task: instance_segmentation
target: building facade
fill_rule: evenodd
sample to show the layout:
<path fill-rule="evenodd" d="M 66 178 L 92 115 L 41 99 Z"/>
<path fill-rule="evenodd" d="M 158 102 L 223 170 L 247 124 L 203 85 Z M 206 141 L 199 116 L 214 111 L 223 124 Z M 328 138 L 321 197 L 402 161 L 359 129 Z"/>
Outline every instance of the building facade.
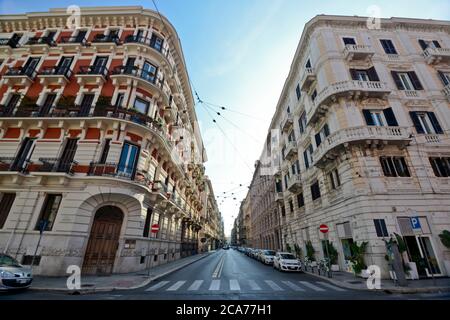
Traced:
<path fill-rule="evenodd" d="M 206 156 L 194 108 L 194 103 L 180 41 L 175 30 L 168 20 L 156 12 L 138 7 L 83 7 L 74 29 L 68 23 L 69 16 L 65 9 L 53 9 L 48 12 L 0 16 L 0 250 L 12 255 L 25 264 L 34 260 L 34 273 L 45 275 L 64 275 L 68 266 L 77 264 L 84 274 L 103 274 L 132 272 L 161 264 L 199 252 L 199 231 L 211 228 L 205 215 L 211 207 L 207 193 L 213 194 L 211 184 L 204 179 Z"/>
<path fill-rule="evenodd" d="M 324 237 L 318 228 L 323 223 L 329 227 L 328 239 L 338 252 L 338 263 L 341 270 L 351 271 L 350 257 L 353 253 L 355 244 L 368 243 L 364 256 L 366 265 L 377 265 L 381 267 L 383 277 L 389 277 L 389 265 L 385 258 L 387 252 L 385 242 L 398 234 L 407 246 L 403 256 L 415 276 L 424 277 L 450 275 L 450 253 L 439 240 L 439 233 L 450 228 L 450 104 L 450 23 L 446 21 L 394 18 L 381 20 L 381 29 L 367 28 L 367 18 L 320 15 L 314 18 L 306 24 L 270 126 L 267 141 L 261 161 L 274 172 L 272 187 L 276 195 L 270 201 L 277 204 L 281 221 L 282 245 L 284 250 L 297 246 L 304 256 L 307 251 L 307 244 L 312 244 L 316 260 L 324 257 Z M 256 216 L 264 214 L 257 207 L 252 210 L 254 235 L 262 234 Z M 249 193 L 258 193 L 256 180 L 263 179 L 255 175 L 254 186 Z M 277 226 L 269 225 L 275 232 Z"/>

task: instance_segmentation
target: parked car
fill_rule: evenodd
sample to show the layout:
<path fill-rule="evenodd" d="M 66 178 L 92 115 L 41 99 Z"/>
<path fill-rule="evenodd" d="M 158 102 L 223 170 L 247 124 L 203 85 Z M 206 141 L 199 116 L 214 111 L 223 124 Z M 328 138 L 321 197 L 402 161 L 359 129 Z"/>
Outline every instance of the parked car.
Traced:
<path fill-rule="evenodd" d="M 0 253 L 0 290 L 21 289 L 28 288 L 31 284 L 33 280 L 31 270 L 31 268 L 22 266 L 19 262 L 12 257 L 8 255 Z"/>
<path fill-rule="evenodd" d="M 275 256 L 273 262 L 273 267 L 281 271 L 301 271 L 301 263 L 293 254 L 286 252 L 277 252 Z"/>
<path fill-rule="evenodd" d="M 261 262 L 262 262 L 265 264 L 273 264 L 273 261 L 276 254 L 276 252 L 272 250 L 262 250 L 259 257 Z"/>
<path fill-rule="evenodd" d="M 224 246 L 223 248 L 224 250 L 228 250 L 231 248 L 228 246 Z"/>
<path fill-rule="evenodd" d="M 258 260 L 259 252 L 260 254 L 260 249 L 254 249 L 252 256 L 253 258 Z"/>

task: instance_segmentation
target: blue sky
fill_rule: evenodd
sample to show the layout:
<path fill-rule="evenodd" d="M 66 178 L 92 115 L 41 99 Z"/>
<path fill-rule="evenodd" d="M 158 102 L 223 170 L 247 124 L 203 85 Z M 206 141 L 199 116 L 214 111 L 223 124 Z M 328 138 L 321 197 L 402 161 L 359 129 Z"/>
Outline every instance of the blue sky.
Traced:
<path fill-rule="evenodd" d="M 221 110 L 221 116 L 213 114 L 214 110 L 201 105 L 196 106 L 201 128 L 208 154 L 207 173 L 211 177 L 224 219 L 226 234 L 230 232 L 233 220 L 237 215 L 240 202 L 245 195 L 253 173 L 253 165 L 260 155 L 269 124 L 290 66 L 295 50 L 305 23 L 317 14 L 332 14 L 368 16 L 368 7 L 375 5 L 380 8 L 382 17 L 408 17 L 450 20 L 450 4 L 449 0 L 407 1 L 363 1 L 338 1 L 324 0 L 316 1 L 290 0 L 155 0 L 160 12 L 170 20 L 177 30 L 181 40 L 191 80 L 202 99 L 216 105 L 224 106 L 233 111 Z M 73 4 L 81 6 L 122 5 L 139 5 L 154 10 L 153 1 L 85 0 L 34 1 L 0 0 L 0 14 L 46 11 L 50 8 L 66 7 Z M 213 123 L 208 112 L 216 119 L 217 124 Z"/>

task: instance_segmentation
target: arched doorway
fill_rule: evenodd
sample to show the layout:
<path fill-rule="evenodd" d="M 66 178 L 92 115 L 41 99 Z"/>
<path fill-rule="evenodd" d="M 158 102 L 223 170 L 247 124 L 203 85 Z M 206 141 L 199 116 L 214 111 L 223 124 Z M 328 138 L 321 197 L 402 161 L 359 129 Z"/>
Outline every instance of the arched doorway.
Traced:
<path fill-rule="evenodd" d="M 91 230 L 84 259 L 82 273 L 85 274 L 111 274 L 113 269 L 116 254 L 119 244 L 120 233 L 123 220 L 123 212 L 118 208 L 114 206 L 105 206 L 97 210 Z"/>

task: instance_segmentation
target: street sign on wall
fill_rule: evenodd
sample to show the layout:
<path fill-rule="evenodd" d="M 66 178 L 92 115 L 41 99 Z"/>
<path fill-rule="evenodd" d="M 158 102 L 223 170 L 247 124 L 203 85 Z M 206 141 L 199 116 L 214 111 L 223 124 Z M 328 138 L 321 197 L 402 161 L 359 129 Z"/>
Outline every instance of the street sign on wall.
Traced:
<path fill-rule="evenodd" d="M 421 226 L 420 222 L 419 217 L 411 217 L 410 222 L 411 220 L 412 229 L 415 230 L 421 230 Z"/>
<path fill-rule="evenodd" d="M 321 224 L 319 228 L 319 231 L 323 233 L 327 233 L 329 230 L 328 226 L 325 224 Z"/>
<path fill-rule="evenodd" d="M 157 233 L 159 230 L 159 225 L 157 224 L 153 224 L 151 227 L 151 232 L 153 233 Z"/>

